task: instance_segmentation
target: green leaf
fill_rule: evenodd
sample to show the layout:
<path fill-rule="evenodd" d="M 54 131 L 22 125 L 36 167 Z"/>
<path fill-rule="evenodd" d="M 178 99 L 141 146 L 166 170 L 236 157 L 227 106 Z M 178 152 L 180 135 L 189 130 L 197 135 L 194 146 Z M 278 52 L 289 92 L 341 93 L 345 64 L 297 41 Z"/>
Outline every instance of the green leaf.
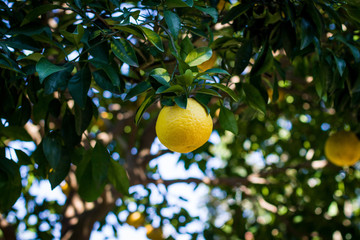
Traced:
<path fill-rule="evenodd" d="M 191 86 L 192 83 L 194 78 L 193 75 L 193 71 L 192 73 L 191 69 L 187 69 L 184 74 L 180 75 L 178 75 L 176 76 L 177 82 L 179 85 L 187 87 Z"/>
<path fill-rule="evenodd" d="M 170 80 L 170 76 L 166 69 L 164 68 L 155 68 L 157 69 L 153 69 L 150 73 L 150 76 L 154 78 L 156 81 L 165 86 L 170 86 L 169 82 Z"/>
<path fill-rule="evenodd" d="M 187 105 L 187 99 L 186 95 L 182 95 L 175 97 L 174 100 L 176 104 L 180 107 L 184 109 L 186 109 Z"/>
<path fill-rule="evenodd" d="M 199 89 L 195 92 L 204 94 L 218 97 L 222 97 L 218 92 L 212 89 L 202 88 L 200 89 Z"/>
<path fill-rule="evenodd" d="M 97 61 L 96 59 L 91 59 L 89 62 L 95 66 L 96 68 L 104 70 L 104 71 L 112 82 L 113 86 L 118 87 L 121 85 L 121 81 L 119 75 L 119 71 L 115 69 L 112 65 L 106 64 L 101 61 Z"/>
<path fill-rule="evenodd" d="M 302 50 L 308 46 L 313 42 L 314 38 L 314 30 L 310 22 L 304 18 L 302 18 L 301 21 L 301 32 L 300 30 L 301 39 L 300 50 Z"/>
<path fill-rule="evenodd" d="M 212 97 L 212 95 L 206 94 L 201 93 L 197 92 L 194 98 L 206 109 L 208 115 L 209 113 L 210 115 L 210 109 L 207 105 L 210 101 Z"/>
<path fill-rule="evenodd" d="M 32 164 L 32 163 L 29 156 L 27 154 L 20 150 L 16 149 L 15 150 L 18 160 L 18 165 L 28 165 Z"/>
<path fill-rule="evenodd" d="M 41 45 L 36 41 L 32 38 L 28 36 L 21 34 L 19 34 L 3 41 L 1 42 L 7 45 L 6 46 L 14 48 L 21 50 L 25 50 L 38 51 L 41 49 Z"/>
<path fill-rule="evenodd" d="M 54 65 L 45 58 L 41 58 L 37 64 L 36 65 L 36 72 L 38 72 L 40 80 L 40 83 L 43 83 L 44 79 L 52 74 L 66 69 L 64 68 L 66 67 Z"/>
<path fill-rule="evenodd" d="M 45 85 L 44 90 L 45 88 L 45 94 L 51 94 L 55 91 L 59 89 L 63 91 L 64 90 L 66 89 L 67 83 L 71 75 L 71 73 L 74 67 L 73 65 L 69 65 L 69 66 L 64 69 L 64 70 L 56 72 L 52 74 L 46 78 L 44 83 Z"/>
<path fill-rule="evenodd" d="M 248 103 L 250 106 L 251 107 L 264 113 L 265 115 L 266 109 L 266 104 L 258 89 L 256 88 L 252 85 L 248 83 L 243 83 L 242 87 L 246 96 L 246 99 Z"/>
<path fill-rule="evenodd" d="M 154 96 L 154 92 L 148 94 L 148 95 L 142 103 L 137 110 L 135 117 L 135 121 L 136 125 L 138 125 L 141 119 L 141 118 L 146 110 L 150 105 L 156 101 L 156 98 Z"/>
<path fill-rule="evenodd" d="M 146 81 L 142 81 L 144 82 L 141 82 L 134 87 L 130 89 L 125 98 L 124 101 L 127 101 L 134 97 L 139 95 L 145 92 L 149 89 L 151 88 L 151 84 Z"/>
<path fill-rule="evenodd" d="M 117 190 L 121 193 L 125 195 L 127 195 L 129 194 L 128 190 L 130 185 L 129 181 L 125 168 L 117 162 L 112 159 L 110 161 L 110 165 L 108 173 L 108 177 L 109 181 L 115 188 Z"/>
<path fill-rule="evenodd" d="M 177 14 L 172 12 L 173 11 L 164 11 L 164 15 L 165 21 L 174 39 L 177 39 L 178 37 L 179 32 L 181 27 L 180 25 L 181 25 L 180 19 Z"/>
<path fill-rule="evenodd" d="M 268 71 L 273 65 L 274 60 L 271 49 L 268 44 L 269 43 L 265 43 L 253 67 L 252 66 L 251 74 L 252 76 L 256 76 L 264 73 Z"/>
<path fill-rule="evenodd" d="M 50 135 L 47 135 L 43 140 L 43 151 L 45 156 L 49 163 L 51 167 L 55 169 L 58 165 L 61 160 L 61 150 L 62 146 L 60 141 L 58 137 L 54 134 Z"/>
<path fill-rule="evenodd" d="M 84 27 L 80 24 L 78 24 L 77 27 L 73 33 L 68 32 L 64 30 L 60 30 L 60 32 L 65 38 L 65 39 L 74 44 L 77 49 L 81 49 L 80 48 L 81 41 L 84 35 Z"/>
<path fill-rule="evenodd" d="M 240 101 L 240 99 L 235 92 L 226 86 L 222 84 L 218 83 L 213 83 L 209 84 L 205 84 L 212 87 L 214 87 L 221 90 L 226 93 L 236 102 Z"/>
<path fill-rule="evenodd" d="M 154 31 L 142 26 L 139 26 L 139 27 L 143 32 L 146 36 L 147 38 L 159 51 L 164 52 L 163 44 L 159 35 L 156 33 Z"/>
<path fill-rule="evenodd" d="M 92 73 L 92 74 L 96 83 L 99 85 L 102 89 L 107 90 L 113 93 L 120 94 L 121 92 L 119 87 L 113 85 L 111 81 L 107 75 L 103 70 L 98 70 L 93 72 Z"/>
<path fill-rule="evenodd" d="M 69 81 L 68 84 L 68 88 L 71 95 L 77 104 L 82 108 L 86 107 L 85 106 L 86 101 L 91 82 L 91 74 L 90 69 L 86 66 L 75 74 Z"/>
<path fill-rule="evenodd" d="M 32 11 L 25 15 L 25 16 L 21 24 L 21 26 L 22 26 L 33 21 L 34 20 L 40 15 L 47 13 L 49 11 L 56 9 L 62 8 L 61 6 L 57 5 L 50 4 L 46 4 L 44 5 L 40 5 L 40 6 L 33 9 Z"/>
<path fill-rule="evenodd" d="M 252 56 L 252 42 L 250 41 L 245 41 L 239 49 L 236 54 L 235 61 L 235 74 L 240 75 L 245 69 L 247 67 Z"/>
<path fill-rule="evenodd" d="M 75 125 L 76 133 L 78 136 L 82 136 L 82 133 L 86 130 L 90 123 L 92 119 L 93 115 L 93 104 L 91 98 L 87 97 L 85 108 L 81 108 L 80 106 L 76 105 L 75 106 Z"/>
<path fill-rule="evenodd" d="M 340 76 L 342 76 L 346 67 L 346 63 L 344 59 L 340 58 L 339 58 L 334 54 L 333 54 L 336 64 L 337 68 L 339 72 Z"/>
<path fill-rule="evenodd" d="M 91 202 L 95 201 L 102 193 L 106 184 L 104 181 L 101 185 L 100 182 L 96 182 L 94 179 L 100 176 L 100 178 L 103 173 L 98 173 L 97 177 L 92 176 L 94 172 L 93 161 L 93 150 L 88 150 L 84 155 L 83 159 L 80 162 L 77 167 L 76 171 L 76 175 L 79 187 L 78 192 L 82 199 L 86 201 Z"/>
<path fill-rule="evenodd" d="M 213 19 L 213 21 L 215 24 L 218 20 L 218 13 L 217 9 L 216 9 L 212 7 L 205 7 L 207 8 L 198 6 L 195 5 L 195 8 L 206 14 L 210 15 Z"/>
<path fill-rule="evenodd" d="M 102 143 L 98 142 L 97 142 L 93 150 L 91 158 L 92 172 L 92 176 L 94 181 L 97 186 L 102 186 L 107 181 L 108 169 L 108 168 L 110 164 L 110 156 L 106 148 Z"/>
<path fill-rule="evenodd" d="M 4 127 L 1 123 L 0 126 L 0 136 L 5 136 L 9 139 L 25 141 L 31 141 L 33 140 L 26 130 L 25 130 L 23 126 L 10 126 Z"/>
<path fill-rule="evenodd" d="M 156 91 L 156 94 L 163 93 L 178 92 L 183 92 L 185 91 L 183 87 L 179 85 L 174 85 L 169 87 L 165 86 L 161 87 Z"/>
<path fill-rule="evenodd" d="M 345 8 L 347 12 L 350 17 L 351 18 L 359 23 L 360 23 L 360 8 L 357 6 L 352 5 L 348 4 L 347 5 L 346 3 Z M 358 2 L 357 4 L 359 4 Z"/>
<path fill-rule="evenodd" d="M 61 136 L 63 140 L 65 147 L 69 148 L 70 149 L 80 144 L 82 135 L 77 134 L 76 127 L 76 121 L 80 121 L 75 119 L 75 117 L 68 107 L 67 109 L 66 107 L 65 113 L 62 120 L 62 126 L 60 130 L 61 132 Z"/>
<path fill-rule="evenodd" d="M 199 65 L 206 61 L 210 59 L 212 55 L 212 49 L 208 47 L 201 47 L 199 48 L 193 49 L 187 56 L 185 60 L 185 64 L 186 63 L 191 67 Z"/>
<path fill-rule="evenodd" d="M 333 37 L 334 39 L 339 41 L 343 43 L 349 48 L 353 55 L 356 62 L 357 63 L 359 63 L 360 61 L 360 51 L 353 45 L 346 40 L 343 36 L 339 35 L 334 35 Z"/>
<path fill-rule="evenodd" d="M 20 196 L 22 187 L 21 182 L 21 178 L 19 170 L 19 166 L 13 161 L 6 158 L 0 155 L 0 192 L 3 194 L 0 194 L 0 211 L 3 213 L 10 209 Z"/>
<path fill-rule="evenodd" d="M 56 168 L 52 169 L 52 170 L 49 174 L 49 178 L 48 176 L 51 186 L 51 188 L 52 190 L 62 182 L 68 174 L 70 169 L 71 162 L 69 153 L 70 154 L 68 149 L 63 149 L 62 152 L 62 158 Z"/>
<path fill-rule="evenodd" d="M 210 75 L 210 76 L 219 74 L 230 75 L 226 70 L 218 68 L 211 68 L 213 69 L 209 69 L 204 72 L 198 73 L 195 77 L 195 79 L 199 78 L 201 76 L 206 75 Z"/>
<path fill-rule="evenodd" d="M 194 0 L 166 0 L 166 4 L 168 8 L 186 7 L 193 7 L 194 2 L 192 1 Z"/>
<path fill-rule="evenodd" d="M 180 47 L 181 51 L 180 49 L 180 55 L 182 60 L 185 60 L 186 56 L 194 49 L 194 46 L 191 41 L 189 37 L 187 35 L 181 42 Z"/>
<path fill-rule="evenodd" d="M 234 113 L 228 109 L 223 106 L 221 106 L 220 109 L 219 117 L 219 121 L 221 126 L 224 130 L 228 130 L 236 135 L 238 134 L 238 128 L 236 119 Z"/>
<path fill-rule="evenodd" d="M 111 48 L 113 52 L 119 59 L 125 63 L 126 63 L 131 66 L 138 67 L 139 67 L 138 61 L 135 53 L 134 50 L 127 40 L 120 38 L 122 39 L 116 40 L 118 39 L 113 39 L 111 44 Z"/>
<path fill-rule="evenodd" d="M 222 24 L 228 23 L 228 22 L 233 20 L 239 17 L 243 14 L 249 9 L 253 6 L 254 3 L 250 2 L 252 3 L 240 3 L 239 5 L 232 7 L 228 13 L 227 13 L 222 21 Z"/>

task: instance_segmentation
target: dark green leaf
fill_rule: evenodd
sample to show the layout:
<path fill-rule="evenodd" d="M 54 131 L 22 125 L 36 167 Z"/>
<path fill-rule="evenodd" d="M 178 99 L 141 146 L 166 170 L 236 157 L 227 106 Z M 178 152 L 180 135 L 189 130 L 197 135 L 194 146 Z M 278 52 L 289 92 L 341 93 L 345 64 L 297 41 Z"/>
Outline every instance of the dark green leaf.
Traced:
<path fill-rule="evenodd" d="M 16 149 L 15 151 L 18 159 L 18 165 L 28 165 L 32 164 L 32 163 L 29 156 L 27 154 L 20 150 Z"/>
<path fill-rule="evenodd" d="M 79 164 L 78 164 L 76 172 L 77 181 L 78 181 L 79 188 L 78 192 L 82 199 L 86 201 L 91 202 L 95 201 L 102 193 L 104 189 L 106 183 L 105 181 L 102 185 L 98 185 L 100 184 L 98 181 L 98 183 L 94 181 L 93 173 L 92 154 L 93 150 L 90 150 L 85 153 L 83 158 Z"/>
<path fill-rule="evenodd" d="M 169 8 L 186 7 L 192 7 L 194 3 L 193 0 L 166 0 L 166 4 L 168 7 Z"/>
<path fill-rule="evenodd" d="M 156 101 L 156 98 L 154 97 L 154 93 L 149 93 L 148 95 L 137 110 L 135 117 L 135 121 L 136 125 L 138 125 L 144 113 L 149 106 Z"/>
<path fill-rule="evenodd" d="M 212 89 L 202 88 L 200 89 L 199 90 L 198 88 L 197 93 L 199 93 L 205 94 L 218 97 L 222 97 L 218 92 Z"/>
<path fill-rule="evenodd" d="M 195 6 L 196 9 L 200 10 L 200 11 L 209 15 L 213 18 L 213 22 L 216 23 L 218 20 L 218 12 L 215 8 L 211 7 L 208 7 L 204 8 L 206 7 Z"/>
<path fill-rule="evenodd" d="M 232 7 L 228 13 L 227 13 L 222 21 L 222 24 L 228 23 L 228 22 L 233 20 L 245 13 L 246 11 L 252 7 L 254 3 L 240 3 L 239 5 Z"/>
<path fill-rule="evenodd" d="M 120 93 L 120 88 L 113 85 L 111 81 L 107 75 L 103 70 L 98 70 L 93 72 L 92 72 L 95 82 L 103 89 L 118 94 Z"/>
<path fill-rule="evenodd" d="M 94 59 L 91 59 L 89 62 L 94 65 L 97 69 L 102 69 L 106 73 L 108 77 L 111 81 L 114 87 L 119 87 L 121 83 L 121 80 L 119 76 L 119 71 L 116 69 L 111 65 L 103 63 L 102 61 L 98 61 Z"/>
<path fill-rule="evenodd" d="M 98 142 L 97 142 L 93 150 L 91 158 L 92 171 L 92 175 L 94 182 L 98 185 L 96 186 L 101 186 L 105 183 L 106 183 L 110 161 L 110 156 L 106 148 L 102 143 Z"/>
<path fill-rule="evenodd" d="M 159 35 L 152 30 L 149 29 L 145 27 L 139 26 L 139 27 L 143 32 L 146 36 L 147 38 L 159 51 L 164 52 L 163 44 Z"/>
<path fill-rule="evenodd" d="M 45 85 L 44 90 L 45 88 L 45 94 L 51 94 L 55 91 L 59 89 L 63 91 L 66 89 L 67 85 L 68 82 L 71 76 L 71 73 L 74 67 L 73 65 L 70 65 L 63 70 L 56 72 L 52 74 L 46 78 L 44 83 Z"/>
<path fill-rule="evenodd" d="M 40 83 L 43 83 L 44 79 L 52 74 L 66 69 L 66 68 L 62 66 L 58 66 L 51 63 L 45 58 L 41 58 L 37 64 L 36 65 L 36 71 L 38 72 L 40 80 Z"/>
<path fill-rule="evenodd" d="M 269 43 L 265 43 L 251 71 L 251 75 L 254 76 L 256 76 L 266 72 L 270 69 L 273 65 L 274 58 L 273 57 L 272 52 L 268 44 Z"/>
<path fill-rule="evenodd" d="M 210 84 L 206 84 L 209 86 L 217 88 L 223 91 L 229 95 L 233 100 L 237 102 L 240 101 L 239 97 L 237 96 L 235 92 L 226 86 L 222 84 L 218 83 L 212 83 Z"/>
<path fill-rule="evenodd" d="M 199 65 L 206 61 L 210 59 L 212 55 L 212 49 L 208 47 L 201 47 L 199 48 L 193 49 L 187 56 L 185 60 L 185 64 L 186 62 L 190 67 Z"/>
<path fill-rule="evenodd" d="M 189 37 L 187 36 L 181 41 L 180 48 L 181 48 L 180 55 L 182 60 L 185 60 L 186 56 L 194 49 L 194 47 Z"/>
<path fill-rule="evenodd" d="M 174 85 L 169 87 L 165 86 L 161 87 L 156 91 L 156 94 L 163 93 L 178 92 L 183 92 L 185 91 L 183 87 L 179 85 Z"/>
<path fill-rule="evenodd" d="M 52 169 L 49 174 L 49 179 L 51 186 L 51 188 L 52 190 L 62 182 L 68 174 L 69 173 L 71 161 L 70 160 L 70 154 L 68 149 L 63 148 L 62 151 L 62 158 L 56 168 Z"/>
<path fill-rule="evenodd" d="M 125 168 L 117 162 L 112 159 L 111 158 L 110 165 L 108 175 L 109 182 L 121 193 L 125 195 L 129 195 L 128 190 L 130 185 Z"/>
<path fill-rule="evenodd" d="M 132 47 L 128 42 L 127 40 L 121 38 L 120 40 L 114 39 L 112 41 L 111 48 L 113 52 L 119 59 L 125 63 L 126 63 L 131 66 L 138 67 L 138 61 L 135 53 Z"/>
<path fill-rule="evenodd" d="M 184 109 L 186 109 L 187 105 L 187 99 L 186 95 L 182 95 L 175 97 L 174 100 L 176 104 L 180 107 Z"/>
<path fill-rule="evenodd" d="M 61 8 L 61 6 L 52 4 L 47 4 L 43 5 L 40 5 L 40 6 L 33 9 L 32 11 L 27 14 L 26 15 L 21 24 L 21 26 L 25 25 L 25 24 L 29 23 L 34 20 L 40 15 L 47 13 L 47 12 L 52 10 Z"/>
<path fill-rule="evenodd" d="M 13 161 L 6 158 L 0 155 L 0 192 L 3 194 L 0 194 L 0 211 L 3 213 L 10 209 L 20 196 L 22 187 L 21 183 L 21 179 L 19 170 L 19 166 Z"/>
<path fill-rule="evenodd" d="M 248 103 L 250 106 L 251 107 L 264 113 L 265 115 L 266 109 L 266 104 L 258 89 L 256 88 L 252 85 L 247 83 L 243 83 L 242 87 L 246 96 L 246 99 Z"/>
<path fill-rule="evenodd" d="M 32 38 L 25 35 L 20 34 L 5 40 L 5 41 L 1 42 L 7 45 L 6 46 L 14 48 L 21 50 L 26 50 L 37 51 L 41 49 L 41 45 Z"/>
<path fill-rule="evenodd" d="M 212 95 L 205 94 L 197 92 L 194 98 L 206 109 L 208 115 L 209 113 L 210 115 L 210 109 L 207 105 L 210 101 L 212 97 Z"/>
<path fill-rule="evenodd" d="M 77 104 L 81 107 L 85 107 L 87 96 L 91 82 L 91 76 L 90 69 L 86 66 L 75 74 L 69 81 L 68 84 L 68 88 L 71 95 Z"/>
<path fill-rule="evenodd" d="M 124 101 L 128 101 L 128 100 L 145 92 L 149 89 L 151 88 L 151 84 L 146 81 L 142 81 L 144 82 L 141 82 L 134 87 L 130 89 L 125 98 Z"/>
<path fill-rule="evenodd" d="M 300 50 L 302 50 L 304 49 L 312 43 L 314 39 L 314 30 L 310 22 L 304 18 L 302 18 L 301 21 L 301 32 L 300 30 L 301 35 L 301 39 Z"/>
<path fill-rule="evenodd" d="M 93 115 L 93 104 L 91 98 L 87 97 L 85 108 L 81 108 L 80 106 L 76 105 L 75 106 L 75 124 L 76 134 L 79 136 L 81 136 L 84 131 L 86 130 L 90 123 L 92 119 Z"/>
<path fill-rule="evenodd" d="M 179 85 L 187 87 L 191 86 L 192 83 L 194 78 L 193 75 L 193 71 L 192 73 L 191 69 L 187 69 L 184 74 L 180 75 L 178 75 L 176 76 L 177 82 Z"/>
<path fill-rule="evenodd" d="M 173 11 L 164 11 L 164 15 L 165 21 L 174 39 L 177 39 L 180 30 L 181 24 L 180 19 L 177 14 L 172 12 Z"/>
<path fill-rule="evenodd" d="M 170 86 L 169 82 L 170 80 L 170 76 L 166 69 L 162 68 L 155 68 L 157 69 L 153 69 L 150 73 L 151 78 L 152 77 L 158 82 L 162 85 L 166 86 Z"/>
<path fill-rule="evenodd" d="M 235 74 L 240 75 L 245 69 L 247 67 L 252 56 L 252 42 L 250 41 L 245 41 L 239 49 L 236 54 L 235 61 Z"/>
<path fill-rule="evenodd" d="M 61 151 L 62 147 L 60 139 L 55 135 L 53 134 L 51 135 L 47 135 L 43 140 L 43 151 L 45 156 L 49 163 L 51 167 L 55 169 L 58 165 L 61 160 Z"/>
<path fill-rule="evenodd" d="M 26 130 L 21 126 L 12 126 L 4 127 L 1 123 L 0 126 L 0 135 L 5 136 L 10 139 L 17 140 L 27 141 L 31 141 L 33 140 Z"/>
<path fill-rule="evenodd" d="M 238 128 L 236 119 L 234 113 L 228 109 L 223 106 L 221 106 L 220 109 L 219 117 L 219 121 L 221 126 L 224 130 L 228 130 L 235 134 L 236 136 L 238 133 Z"/>
<path fill-rule="evenodd" d="M 339 35 L 334 35 L 333 38 L 343 43 L 349 48 L 353 55 L 357 64 L 358 63 L 360 62 L 360 51 L 353 45 L 346 40 L 343 36 Z"/>
<path fill-rule="evenodd" d="M 199 78 L 201 76 L 206 75 L 210 75 L 210 76 L 219 74 L 230 75 L 226 70 L 218 68 L 211 68 L 213 69 L 209 69 L 204 72 L 198 73 L 195 77 L 195 79 Z"/>
<path fill-rule="evenodd" d="M 346 63 L 344 59 L 340 58 L 338 58 L 335 54 L 333 55 L 336 63 L 337 68 L 339 72 L 340 76 L 342 76 L 346 67 Z"/>

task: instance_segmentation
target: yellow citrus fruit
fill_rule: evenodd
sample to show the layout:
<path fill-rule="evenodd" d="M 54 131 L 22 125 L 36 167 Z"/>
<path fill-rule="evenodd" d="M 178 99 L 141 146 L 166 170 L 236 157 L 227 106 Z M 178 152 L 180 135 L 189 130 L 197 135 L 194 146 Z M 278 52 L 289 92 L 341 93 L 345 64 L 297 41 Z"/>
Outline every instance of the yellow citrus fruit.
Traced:
<path fill-rule="evenodd" d="M 60 185 L 60 186 L 62 190 L 62 191 L 67 197 L 70 193 L 71 189 L 68 183 L 66 182 L 65 182 Z"/>
<path fill-rule="evenodd" d="M 213 124 L 211 116 L 210 116 L 202 105 L 194 99 L 188 97 L 186 110 L 176 105 L 172 106 L 165 106 L 160 112 L 156 124 L 156 133 L 161 143 L 171 150 L 180 153 L 188 153 L 198 148 L 207 142 L 212 132 Z"/>
<path fill-rule="evenodd" d="M 226 2 L 225 0 L 219 0 L 216 7 L 217 7 L 218 11 L 222 11 L 224 9 Z"/>
<path fill-rule="evenodd" d="M 326 141 L 325 146 L 325 154 L 328 160 L 334 164 L 338 166 L 350 166 L 355 164 L 360 158 L 360 142 L 356 135 L 352 132 L 348 131 L 340 131 L 330 136 Z"/>
<path fill-rule="evenodd" d="M 213 68 L 213 67 L 215 64 L 217 59 L 217 55 L 216 52 L 213 51 L 212 55 L 210 59 L 197 66 L 200 72 L 203 72 L 209 69 Z"/>
<path fill-rule="evenodd" d="M 145 221 L 145 217 L 142 213 L 138 212 L 132 212 L 134 213 L 130 213 L 127 218 L 126 223 L 137 228 L 144 225 Z"/>
<path fill-rule="evenodd" d="M 145 227 L 147 231 L 146 235 L 149 239 L 154 240 L 160 240 L 164 239 L 163 237 L 163 233 L 161 228 L 154 228 L 151 224 L 147 224 Z"/>
<path fill-rule="evenodd" d="M 276 102 L 282 102 L 285 98 L 285 91 L 282 89 L 278 89 L 278 98 Z M 273 96 L 273 89 L 269 88 L 268 87 L 267 91 L 270 102 L 272 102 Z"/>

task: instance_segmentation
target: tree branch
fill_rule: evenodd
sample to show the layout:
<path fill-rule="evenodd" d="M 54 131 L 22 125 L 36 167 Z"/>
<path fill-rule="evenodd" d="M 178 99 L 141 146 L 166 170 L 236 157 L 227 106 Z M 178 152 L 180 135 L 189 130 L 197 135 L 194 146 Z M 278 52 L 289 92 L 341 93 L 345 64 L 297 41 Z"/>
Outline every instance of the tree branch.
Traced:
<path fill-rule="evenodd" d="M 0 213 L 0 229 L 2 230 L 4 239 L 7 240 L 16 240 L 16 232 L 14 227 L 6 221 Z"/>

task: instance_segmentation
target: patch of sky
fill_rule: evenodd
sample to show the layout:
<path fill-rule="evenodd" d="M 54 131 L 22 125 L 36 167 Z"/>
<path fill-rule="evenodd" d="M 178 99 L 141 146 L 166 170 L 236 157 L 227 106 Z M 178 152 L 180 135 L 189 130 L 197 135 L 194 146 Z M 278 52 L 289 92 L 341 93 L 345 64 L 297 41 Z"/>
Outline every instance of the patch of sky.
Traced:
<path fill-rule="evenodd" d="M 322 131 L 327 131 L 331 128 L 330 124 L 326 123 L 322 123 L 321 126 Z"/>
<path fill-rule="evenodd" d="M 108 99 L 112 97 L 113 96 L 111 92 L 106 90 L 103 92 L 103 97 Z"/>
<path fill-rule="evenodd" d="M 284 118 L 279 118 L 277 121 L 277 125 L 280 127 L 289 131 L 292 129 L 292 125 L 291 121 L 288 120 Z"/>
<path fill-rule="evenodd" d="M 265 160 L 263 155 L 261 151 L 256 151 L 252 152 L 245 157 L 245 160 L 248 165 L 253 167 L 255 171 L 256 170 L 259 170 L 264 168 L 265 166 Z"/>

